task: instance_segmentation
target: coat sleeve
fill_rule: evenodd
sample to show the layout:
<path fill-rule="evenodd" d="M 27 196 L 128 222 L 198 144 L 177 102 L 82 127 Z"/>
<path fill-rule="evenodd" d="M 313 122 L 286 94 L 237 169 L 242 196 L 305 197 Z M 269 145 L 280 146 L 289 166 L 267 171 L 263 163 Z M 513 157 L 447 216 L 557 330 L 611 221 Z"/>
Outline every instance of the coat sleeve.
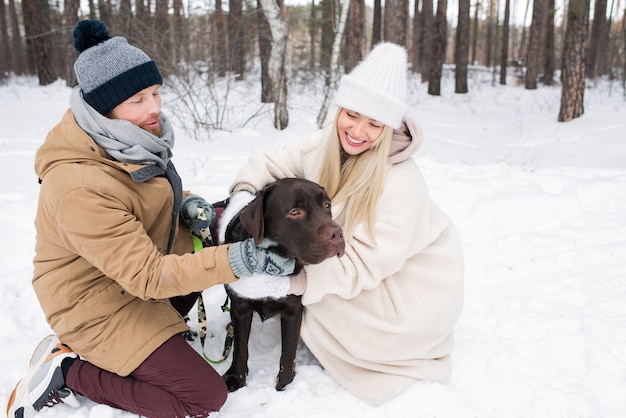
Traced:
<path fill-rule="evenodd" d="M 60 238 L 66 247 L 82 257 L 106 276 L 116 281 L 128 292 L 142 299 L 162 299 L 202 290 L 217 284 L 232 282 L 237 279 L 232 272 L 227 256 L 227 245 L 207 248 L 198 253 L 179 255 L 171 254 L 165 255 L 160 252 L 147 233 L 143 225 L 121 201 L 114 197 L 105 193 L 86 188 L 77 188 L 70 191 L 59 201 L 56 226 Z M 95 202 L 100 204 L 78 207 L 76 202 Z"/>
<path fill-rule="evenodd" d="M 299 141 L 285 145 L 278 149 L 255 154 L 250 157 L 247 164 L 240 170 L 230 188 L 231 192 L 238 189 L 238 185 L 245 184 L 244 188 L 254 187 L 255 191 L 279 179 L 294 177 L 316 181 L 320 155 L 320 151 L 324 148 L 322 144 L 328 139 L 329 127 L 314 133 Z"/>
<path fill-rule="evenodd" d="M 306 305 L 318 302 L 327 294 L 333 294 L 345 299 L 351 299 L 362 291 L 377 288 L 384 279 L 400 271 L 407 260 L 424 249 L 438 237 L 450 224 L 449 218 L 433 208 L 427 189 L 414 160 L 408 160 L 402 163 L 396 164 L 389 169 L 384 189 L 377 205 L 373 229 L 375 243 L 369 238 L 364 225 L 357 225 L 353 239 L 347 238 L 345 253 L 342 257 L 334 257 L 316 265 L 306 266 L 307 280 L 307 288 L 302 302 Z"/>

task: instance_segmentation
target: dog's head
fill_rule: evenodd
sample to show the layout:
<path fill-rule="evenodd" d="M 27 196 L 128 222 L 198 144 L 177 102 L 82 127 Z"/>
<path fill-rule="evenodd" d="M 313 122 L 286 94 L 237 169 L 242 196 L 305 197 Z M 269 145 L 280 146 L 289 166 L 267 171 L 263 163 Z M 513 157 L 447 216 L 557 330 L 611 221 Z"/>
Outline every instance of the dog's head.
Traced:
<path fill-rule="evenodd" d="M 269 248 L 281 256 L 295 258 L 297 262 L 303 265 L 310 264 L 317 264 L 330 257 L 343 255 L 345 244 L 341 227 L 332 220 L 330 199 L 323 188 L 315 183 L 304 179 L 292 178 L 285 178 L 270 184 L 258 192 L 255 197 L 241 213 L 239 217 L 242 227 L 254 238 L 257 245 L 266 237 L 277 244 Z"/>

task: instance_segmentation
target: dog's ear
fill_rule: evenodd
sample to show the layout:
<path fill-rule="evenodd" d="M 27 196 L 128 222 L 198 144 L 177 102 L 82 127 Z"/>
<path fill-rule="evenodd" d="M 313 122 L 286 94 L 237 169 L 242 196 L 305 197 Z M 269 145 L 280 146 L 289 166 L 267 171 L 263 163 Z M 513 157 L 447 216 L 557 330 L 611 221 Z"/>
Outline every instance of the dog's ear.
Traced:
<path fill-rule="evenodd" d="M 256 246 L 260 244 L 264 237 L 264 204 L 265 188 L 256 193 L 255 197 L 241 212 L 239 217 L 242 227 L 254 238 Z"/>

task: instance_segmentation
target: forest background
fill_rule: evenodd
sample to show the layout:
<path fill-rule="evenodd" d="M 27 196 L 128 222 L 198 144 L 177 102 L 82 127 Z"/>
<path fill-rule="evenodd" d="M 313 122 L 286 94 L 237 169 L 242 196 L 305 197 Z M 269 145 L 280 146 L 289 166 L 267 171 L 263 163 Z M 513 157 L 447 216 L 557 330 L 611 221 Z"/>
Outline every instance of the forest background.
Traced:
<path fill-rule="evenodd" d="M 324 123 L 331 96 L 342 73 L 349 72 L 377 42 L 390 41 L 407 47 L 412 72 L 421 74 L 421 81 L 428 84 L 428 95 L 441 95 L 441 75 L 447 72 L 455 77 L 455 94 L 468 93 L 468 76 L 475 72 L 492 72 L 492 85 L 513 82 L 526 89 L 536 89 L 543 85 L 561 84 L 562 90 L 558 121 L 568 121 L 584 114 L 584 89 L 601 76 L 618 84 L 626 100 L 626 27 L 623 0 L 576 0 L 420 0 L 313 0 L 293 0 L 291 5 L 281 0 L 37 0 L 0 0 L 0 83 L 11 75 L 37 75 L 40 85 L 48 85 L 61 78 L 70 86 L 77 85 L 72 66 L 77 56 L 71 41 L 71 30 L 79 19 L 89 18 L 102 20 L 113 35 L 121 35 L 144 50 L 155 60 L 166 77 L 165 85 L 176 99 L 170 104 L 174 115 L 186 115 L 180 125 L 195 139 L 209 139 L 212 131 L 237 129 L 259 115 L 264 103 L 273 104 L 274 127 L 285 129 L 289 122 L 289 89 L 322 78 L 326 94 L 317 118 L 319 127 Z M 228 108 L 235 84 L 257 79 L 248 90 L 249 100 L 259 100 L 258 111 L 242 115 Z"/>

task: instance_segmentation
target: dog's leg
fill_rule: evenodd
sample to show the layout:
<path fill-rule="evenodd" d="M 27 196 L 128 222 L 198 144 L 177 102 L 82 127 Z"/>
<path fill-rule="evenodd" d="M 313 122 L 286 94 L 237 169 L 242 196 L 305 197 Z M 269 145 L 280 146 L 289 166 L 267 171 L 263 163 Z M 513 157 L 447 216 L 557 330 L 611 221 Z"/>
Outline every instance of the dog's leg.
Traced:
<path fill-rule="evenodd" d="M 231 295 L 231 316 L 234 332 L 234 343 L 233 358 L 231 366 L 223 376 L 229 392 L 233 392 L 246 385 L 246 378 L 248 371 L 248 345 L 251 328 L 252 319 L 254 311 L 251 306 L 244 301 L 239 300 L 238 298 Z"/>
<path fill-rule="evenodd" d="M 280 391 L 284 390 L 286 386 L 292 382 L 295 376 L 295 361 L 297 346 L 299 338 L 304 308 L 300 301 L 300 296 L 291 295 L 289 298 L 298 298 L 298 303 L 290 303 L 283 313 L 281 311 L 281 333 L 282 347 L 279 372 L 277 378 L 276 390 Z"/>

